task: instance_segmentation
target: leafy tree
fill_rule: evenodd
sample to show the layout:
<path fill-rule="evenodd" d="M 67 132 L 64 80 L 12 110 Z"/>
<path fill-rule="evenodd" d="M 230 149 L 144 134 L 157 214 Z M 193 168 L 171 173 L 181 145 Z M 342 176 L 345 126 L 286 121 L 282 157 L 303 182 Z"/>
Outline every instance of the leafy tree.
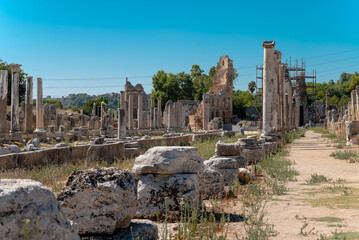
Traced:
<path fill-rule="evenodd" d="M 216 67 L 214 66 L 212 66 L 209 71 L 209 74 L 208 74 L 211 79 L 212 77 L 212 80 L 216 72 Z"/>
<path fill-rule="evenodd" d="M 339 102 L 339 98 L 335 95 L 333 96 L 329 99 L 329 104 L 332 105 L 337 105 Z"/>
<path fill-rule="evenodd" d="M 351 93 L 351 91 L 355 89 L 357 85 L 358 87 L 359 83 L 359 76 L 353 75 L 352 76 L 350 82 L 348 85 L 348 86 L 345 90 L 346 92 Z"/>
<path fill-rule="evenodd" d="M 255 98 L 254 100 L 254 95 L 249 91 L 242 91 L 238 90 L 233 92 L 233 114 L 237 115 L 240 118 L 246 118 L 249 116 L 246 116 L 246 107 L 252 106 L 254 104 Z"/>
<path fill-rule="evenodd" d="M 90 116 L 92 115 L 93 104 L 95 103 L 96 105 L 96 109 L 99 106 L 101 106 L 101 103 L 104 102 L 107 104 L 109 104 L 109 101 L 104 97 L 100 97 L 102 98 L 95 99 L 91 99 L 86 102 L 83 108 L 83 113 Z"/>
<path fill-rule="evenodd" d="M 204 71 L 204 70 L 201 69 L 199 65 L 192 65 L 191 71 L 190 69 L 192 79 L 195 79 L 201 76 Z"/>
<path fill-rule="evenodd" d="M 19 79 L 19 103 L 20 103 L 25 100 L 26 90 L 26 79 L 27 73 L 26 73 L 21 69 L 20 68 Z M 10 105 L 11 103 L 11 86 L 12 74 L 11 69 L 8 63 L 4 62 L 1 59 L 0 61 L 0 70 L 7 70 L 8 72 L 8 95 L 7 104 Z"/>
<path fill-rule="evenodd" d="M 252 82 L 249 82 L 248 87 L 249 91 L 253 94 L 254 90 L 255 92 L 256 87 L 256 83 L 254 81 L 250 81 Z"/>
<path fill-rule="evenodd" d="M 178 81 L 179 81 L 180 93 L 181 99 L 188 100 L 193 100 L 194 98 L 195 93 L 194 86 L 191 76 L 191 75 L 184 72 L 181 72 L 177 74 Z"/>

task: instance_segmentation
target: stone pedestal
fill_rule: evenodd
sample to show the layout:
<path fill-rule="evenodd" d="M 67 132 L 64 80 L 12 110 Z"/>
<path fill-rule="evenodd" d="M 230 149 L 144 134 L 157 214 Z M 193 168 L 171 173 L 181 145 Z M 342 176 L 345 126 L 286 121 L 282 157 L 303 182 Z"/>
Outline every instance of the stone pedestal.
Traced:
<path fill-rule="evenodd" d="M 7 121 L 7 108 L 8 80 L 8 71 L 6 70 L 0 70 L 0 137 L 3 138 L 7 135 L 8 131 L 9 131 Z"/>

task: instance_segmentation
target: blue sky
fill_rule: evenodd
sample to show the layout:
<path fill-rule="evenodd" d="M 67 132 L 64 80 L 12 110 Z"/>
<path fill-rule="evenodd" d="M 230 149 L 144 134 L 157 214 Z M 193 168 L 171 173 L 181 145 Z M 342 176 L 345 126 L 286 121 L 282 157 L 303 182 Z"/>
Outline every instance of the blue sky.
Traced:
<path fill-rule="evenodd" d="M 359 1 L 306 1 L 115 1 L 69 0 L 51 1 L 0 0 L 0 58 L 9 63 L 20 63 L 30 76 L 44 78 L 44 96 L 59 97 L 81 92 L 96 94 L 122 91 L 126 75 L 133 84 L 142 83 L 146 91 L 150 92 L 152 80 L 151 76 L 161 69 L 173 73 L 184 71 L 188 72 L 193 64 L 198 64 L 206 71 L 217 63 L 221 55 L 228 55 L 233 59 L 235 67 L 240 75 L 235 84 L 235 89 L 247 89 L 248 82 L 255 79 L 255 66 L 263 63 L 263 52 L 261 40 L 276 40 L 276 49 L 283 52 L 283 62 L 291 57 L 306 60 L 308 70 L 317 69 L 319 82 L 338 78 L 342 71 L 350 72 L 359 71 Z"/>

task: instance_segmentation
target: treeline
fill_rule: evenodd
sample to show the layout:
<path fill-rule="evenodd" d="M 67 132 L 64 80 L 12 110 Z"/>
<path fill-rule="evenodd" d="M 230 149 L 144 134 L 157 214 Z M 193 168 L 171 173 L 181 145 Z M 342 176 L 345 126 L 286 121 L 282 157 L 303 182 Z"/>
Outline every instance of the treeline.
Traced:
<path fill-rule="evenodd" d="M 213 65 L 210 69 L 207 75 L 204 70 L 198 65 L 193 65 L 191 69 L 190 68 L 190 73 L 182 72 L 176 74 L 160 70 L 152 77 L 153 89 L 151 95 L 151 97 L 156 99 L 161 97 L 162 101 L 162 108 L 164 108 L 165 103 L 169 100 L 175 101 L 182 100 L 202 100 L 202 95 L 207 92 L 208 92 L 212 85 L 213 79 L 214 74 L 215 76 L 216 69 Z"/>
<path fill-rule="evenodd" d="M 343 72 L 340 77 L 337 81 L 331 80 L 327 83 L 326 82 L 320 83 L 316 83 L 316 99 L 322 101 L 325 105 L 327 91 L 330 95 L 329 104 L 332 105 L 337 105 L 340 107 L 347 105 L 351 99 L 351 95 L 350 97 L 351 92 L 355 87 L 359 85 L 359 72 L 355 72 L 354 74 L 348 73 Z M 315 101 L 314 96 L 308 97 L 309 104 Z M 313 88 L 308 88 L 308 94 L 313 94 Z M 313 86 L 313 83 L 309 82 L 306 86 Z"/>

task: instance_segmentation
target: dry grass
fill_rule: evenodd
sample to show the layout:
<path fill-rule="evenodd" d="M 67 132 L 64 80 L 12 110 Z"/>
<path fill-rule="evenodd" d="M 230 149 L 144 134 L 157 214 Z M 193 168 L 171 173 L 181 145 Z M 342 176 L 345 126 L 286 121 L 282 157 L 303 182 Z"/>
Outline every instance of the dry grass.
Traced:
<path fill-rule="evenodd" d="M 122 169 L 131 169 L 134 163 L 134 159 L 127 159 L 123 160 L 117 160 L 113 163 L 109 164 L 105 161 L 96 163 L 87 164 L 83 161 L 75 163 L 68 163 L 60 165 L 55 165 L 43 166 L 31 169 L 18 169 L 2 171 L 1 176 L 2 178 L 17 179 L 31 179 L 40 182 L 51 189 L 55 192 L 59 192 L 64 185 L 68 177 L 73 171 L 86 169 L 98 167 L 116 167 Z"/>

